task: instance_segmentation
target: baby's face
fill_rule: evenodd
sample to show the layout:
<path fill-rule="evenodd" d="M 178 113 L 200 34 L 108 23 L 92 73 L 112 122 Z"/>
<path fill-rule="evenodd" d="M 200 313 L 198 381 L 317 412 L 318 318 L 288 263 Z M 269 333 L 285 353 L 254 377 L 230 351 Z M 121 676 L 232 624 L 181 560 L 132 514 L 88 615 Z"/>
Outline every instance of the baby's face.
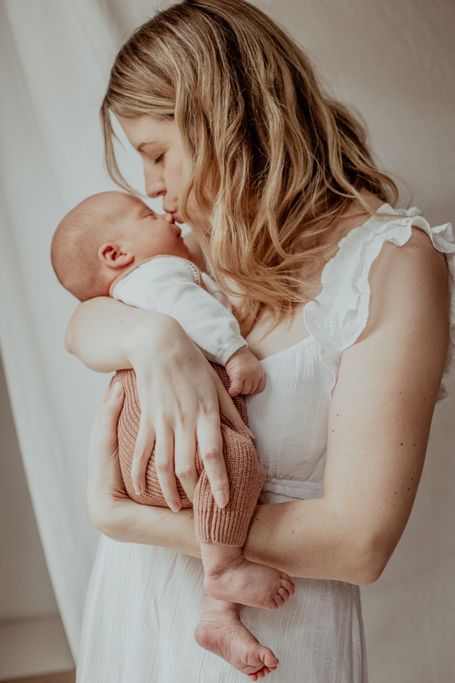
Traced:
<path fill-rule="evenodd" d="M 121 199 L 121 207 L 116 218 L 119 229 L 119 239 L 124 249 L 133 254 L 137 262 L 162 254 L 178 256 L 185 258 L 189 258 L 189 251 L 181 235 L 181 228 L 161 214 L 155 213 L 144 203 L 140 199 L 130 196 Z"/>

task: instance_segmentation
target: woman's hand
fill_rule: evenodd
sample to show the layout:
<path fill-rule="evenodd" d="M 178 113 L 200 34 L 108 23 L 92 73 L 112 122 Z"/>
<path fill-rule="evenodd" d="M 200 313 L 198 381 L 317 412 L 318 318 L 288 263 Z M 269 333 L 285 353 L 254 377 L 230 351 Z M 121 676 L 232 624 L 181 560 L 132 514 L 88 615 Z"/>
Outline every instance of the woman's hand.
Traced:
<path fill-rule="evenodd" d="M 151 334 L 146 321 L 132 332 L 126 345 L 126 353 L 136 373 L 137 390 L 141 409 L 141 417 L 132 466 L 132 483 L 139 494 L 145 490 L 145 473 L 152 448 L 155 443 L 155 460 L 158 479 L 164 496 L 170 508 L 176 511 L 181 508 L 176 481 L 176 475 L 189 499 L 193 501 L 194 491 L 198 478 L 195 465 L 196 443 L 208 477 L 215 500 L 220 507 L 225 507 L 229 498 L 229 487 L 223 453 L 220 423 L 220 411 L 230 420 L 245 429 L 245 425 L 221 381 L 203 354 L 174 319 L 168 317 L 168 323 Z"/>
<path fill-rule="evenodd" d="M 99 405 L 90 435 L 88 471 L 87 497 L 91 520 L 100 531 L 116 541 L 140 543 L 172 548 L 177 543 L 180 551 L 190 556 L 200 558 L 200 548 L 195 535 L 193 513 L 190 509 L 181 510 L 177 516 L 165 508 L 137 504 L 128 497 L 124 484 L 119 462 L 117 440 L 117 425 L 124 399 L 124 392 L 121 384 L 112 379 Z"/>
<path fill-rule="evenodd" d="M 89 442 L 88 461 L 87 501 L 91 518 L 95 526 L 100 527 L 100 520 L 104 520 L 108 517 L 113 504 L 120 501 L 129 500 L 124 484 L 118 459 L 117 424 L 123 403 L 124 394 L 122 384 L 111 381 L 98 407 L 92 427 Z"/>
<path fill-rule="evenodd" d="M 215 498 L 220 506 L 228 504 L 229 488 L 223 454 L 220 427 L 220 409 L 228 419 L 245 429 L 245 425 L 221 381 L 202 353 L 172 317 L 162 315 L 161 324 L 157 327 L 155 318 L 145 318 L 131 330 L 124 342 L 124 354 L 136 373 L 137 387 L 141 408 L 141 419 L 132 468 L 133 485 L 145 487 L 145 471 L 154 443 L 158 478 L 167 503 L 177 501 L 176 511 L 180 506 L 175 477 L 177 475 L 189 499 L 193 499 L 197 476 L 195 465 L 195 451 L 197 442 Z M 123 389 L 117 399 L 109 390 L 114 388 L 115 380 L 110 384 L 98 408 L 90 436 L 87 495 L 91 516 L 95 526 L 101 527 L 126 504 L 136 506 L 127 495 L 118 461 L 117 422 L 123 403 Z"/>

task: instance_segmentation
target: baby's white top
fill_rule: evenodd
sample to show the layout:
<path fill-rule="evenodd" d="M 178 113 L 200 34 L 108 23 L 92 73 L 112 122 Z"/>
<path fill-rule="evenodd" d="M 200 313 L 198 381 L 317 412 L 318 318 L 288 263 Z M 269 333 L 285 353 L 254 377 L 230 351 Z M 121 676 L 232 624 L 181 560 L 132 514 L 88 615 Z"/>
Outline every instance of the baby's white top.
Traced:
<path fill-rule="evenodd" d="M 178 256 L 158 255 L 144 261 L 118 281 L 111 288 L 111 295 L 124 303 L 150 310 L 155 310 L 170 315 L 177 320 L 186 332 L 203 351 L 208 359 L 223 366 L 233 353 L 247 344 L 241 335 L 238 322 L 230 310 L 229 301 L 211 277 L 206 273 L 201 272 L 191 261 Z"/>
<path fill-rule="evenodd" d="M 326 457 L 328 416 L 332 393 L 343 351 L 357 340 L 367 323 L 370 294 L 368 274 L 384 243 L 389 241 L 400 247 L 408 241 L 414 228 L 424 230 L 437 250 L 445 253 L 450 273 L 450 346 L 438 399 L 448 395 L 448 375 L 455 375 L 455 239 L 451 223 L 431 227 L 416 207 L 401 213 L 384 204 L 381 211 L 396 213 L 394 219 L 372 218 L 348 233 L 339 243 L 338 253 L 326 264 L 322 277 L 323 291 L 302 309 L 309 336 L 298 343 L 260 361 L 268 376 L 265 391 L 246 398 L 250 425 L 256 436 L 258 455 L 267 475 L 260 502 L 274 503 L 321 497 Z M 193 634 L 201 609 L 204 593 L 201 560 L 161 547 L 121 543 L 102 535 L 92 574 L 87 598 L 78 668 L 78 683 L 151 683 L 245 683 L 246 677 L 219 658 L 197 646 Z M 245 607 L 241 613 L 242 621 L 261 642 L 273 649 L 280 661 L 279 669 L 270 676 L 270 683 L 367 683 L 368 677 L 359 586 L 344 582 L 297 578 L 295 596 L 276 612 Z"/>

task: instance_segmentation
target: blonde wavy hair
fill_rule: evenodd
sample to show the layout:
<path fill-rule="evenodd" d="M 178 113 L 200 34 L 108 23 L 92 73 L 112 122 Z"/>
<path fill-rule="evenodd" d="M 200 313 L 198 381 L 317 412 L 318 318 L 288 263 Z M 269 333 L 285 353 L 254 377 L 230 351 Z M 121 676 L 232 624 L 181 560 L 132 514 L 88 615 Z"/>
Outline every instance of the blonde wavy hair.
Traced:
<path fill-rule="evenodd" d="M 131 118 L 146 114 L 175 121 L 182 138 L 185 156 L 184 180 L 179 199 L 179 211 L 185 220 L 190 220 L 186 207 L 190 193 L 211 216 L 211 229 L 207 235 L 199 231 L 197 225 L 192 226 L 199 237 L 211 272 L 227 293 L 241 297 L 236 311 L 245 335 L 265 307 L 272 313 L 272 328 L 291 316 L 296 307 L 307 302 L 304 274 L 333 246 L 333 236 L 337 221 L 355 199 L 365 210 L 358 215 L 375 215 L 360 193 L 366 190 L 394 207 L 399 191 L 391 177 L 376 167 L 369 149 L 365 126 L 344 106 L 329 96 L 318 82 L 309 59 L 300 48 L 278 25 L 246 0 L 186 0 L 161 11 L 134 32 L 117 54 L 101 109 L 107 168 L 113 180 L 127 190 L 132 190 L 122 176 L 115 157 L 111 113 Z"/>

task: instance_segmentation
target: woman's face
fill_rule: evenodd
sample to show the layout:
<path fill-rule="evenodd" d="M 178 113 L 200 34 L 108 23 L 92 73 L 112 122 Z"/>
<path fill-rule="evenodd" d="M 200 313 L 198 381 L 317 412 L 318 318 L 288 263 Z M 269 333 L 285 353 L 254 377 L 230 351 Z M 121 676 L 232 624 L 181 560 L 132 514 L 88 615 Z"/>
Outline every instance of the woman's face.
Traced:
<path fill-rule="evenodd" d="M 133 147 L 138 151 L 143 161 L 146 194 L 152 198 L 163 197 L 163 210 L 172 215 L 177 222 L 184 222 L 179 212 L 178 199 L 182 183 L 182 173 L 184 158 L 183 146 L 179 132 L 174 121 L 160 119 L 151 115 L 144 115 L 133 118 L 124 117 L 117 115 L 119 121 Z M 187 210 L 191 218 L 191 222 L 197 224 L 199 229 L 208 230 L 208 217 L 199 209 L 190 193 Z"/>

